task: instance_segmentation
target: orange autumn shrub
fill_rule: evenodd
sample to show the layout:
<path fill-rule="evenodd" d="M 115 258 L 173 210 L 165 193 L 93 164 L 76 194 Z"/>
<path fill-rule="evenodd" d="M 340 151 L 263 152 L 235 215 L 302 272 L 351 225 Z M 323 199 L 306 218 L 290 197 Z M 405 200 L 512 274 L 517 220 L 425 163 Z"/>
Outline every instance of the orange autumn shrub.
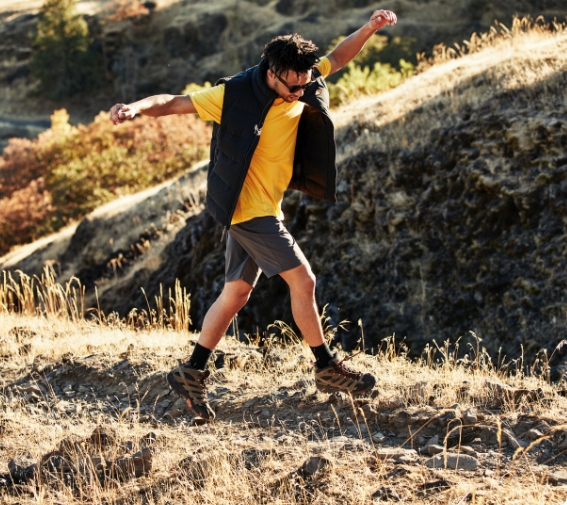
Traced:
<path fill-rule="evenodd" d="M 34 140 L 12 139 L 0 159 L 0 254 L 4 254 L 13 246 L 29 242 L 41 236 L 55 231 L 118 196 L 139 191 L 176 176 L 207 156 L 211 127 L 191 115 L 156 118 L 140 117 L 118 126 L 111 125 L 106 112 L 101 112 L 90 125 L 71 126 L 68 121 L 69 117 L 65 109 L 53 113 L 51 128 Z"/>

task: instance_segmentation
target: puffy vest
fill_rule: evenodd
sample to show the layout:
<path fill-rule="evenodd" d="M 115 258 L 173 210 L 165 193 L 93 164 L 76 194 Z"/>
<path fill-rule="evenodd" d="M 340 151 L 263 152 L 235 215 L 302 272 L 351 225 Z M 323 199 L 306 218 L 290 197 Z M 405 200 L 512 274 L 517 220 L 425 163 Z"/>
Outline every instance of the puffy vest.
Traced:
<path fill-rule="evenodd" d="M 222 78 L 216 84 L 225 83 L 224 99 L 220 124 L 214 123 L 210 149 L 206 206 L 216 220 L 228 230 L 253 155 L 259 141 L 263 124 L 270 108 L 278 95 L 265 84 L 262 63 L 233 77 Z M 306 104 L 299 123 L 293 168 L 293 175 L 288 189 L 297 189 L 317 198 L 336 202 L 336 187 L 337 173 L 335 161 L 336 149 L 333 124 L 328 111 L 329 96 L 325 81 L 314 68 L 315 83 L 305 90 L 300 100 Z"/>

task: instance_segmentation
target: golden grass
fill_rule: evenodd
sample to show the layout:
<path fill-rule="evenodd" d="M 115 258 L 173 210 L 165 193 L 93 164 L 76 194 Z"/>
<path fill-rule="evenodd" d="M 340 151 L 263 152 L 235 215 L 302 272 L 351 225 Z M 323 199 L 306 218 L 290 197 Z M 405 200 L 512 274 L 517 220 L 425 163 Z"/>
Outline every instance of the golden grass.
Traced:
<path fill-rule="evenodd" d="M 7 472 L 8 459 L 26 455 L 37 461 L 72 437 L 82 447 L 97 425 L 116 432 L 116 440 L 104 452 L 107 459 L 122 455 L 127 444 L 137 445 L 149 431 L 155 438 L 152 470 L 146 476 L 119 481 L 110 478 L 102 483 L 92 479 L 72 485 L 56 479 L 23 486 L 14 494 L 0 491 L 0 500 L 5 504 L 202 503 L 243 504 L 271 503 L 288 504 L 322 503 L 331 504 L 365 504 L 378 502 L 371 497 L 383 487 L 398 497 L 391 502 L 419 504 L 445 503 L 520 504 L 562 503 L 567 497 L 567 490 L 549 485 L 544 474 L 559 470 L 550 461 L 546 464 L 530 453 L 513 457 L 500 431 L 486 450 L 491 463 L 478 471 L 433 470 L 426 467 L 422 458 L 412 463 L 397 464 L 377 457 L 384 446 L 419 447 L 420 428 L 407 437 L 394 436 L 380 420 L 364 421 L 358 408 L 367 402 L 383 413 L 434 408 L 436 414 L 423 422 L 423 431 L 456 402 L 462 410 L 473 407 L 484 413 L 483 425 L 506 426 L 523 416 L 533 416 L 557 422 L 565 419 L 566 400 L 555 393 L 555 388 L 538 378 L 517 376 L 508 379 L 516 387 L 544 389 L 547 400 L 503 406 L 500 410 L 485 409 L 491 394 L 485 382 L 503 379 L 502 375 L 480 359 L 480 369 L 452 358 L 450 348 L 413 363 L 400 354 L 391 338 L 378 356 L 357 356 L 354 366 L 375 373 L 379 378 L 380 398 L 359 403 L 343 397 L 329 404 L 327 395 L 316 393 L 305 358 L 309 351 L 302 343 L 273 349 L 281 361 L 264 361 L 246 369 L 220 369 L 211 387 L 216 391 L 227 390 L 215 403 L 219 419 L 211 425 L 192 427 L 189 416 L 141 420 L 116 410 L 104 410 L 77 398 L 67 400 L 55 394 L 36 405 L 14 392 L 14 384 L 23 382 L 34 364 L 61 366 L 61 358 L 78 360 L 86 354 L 103 356 L 109 364 L 117 364 L 127 355 L 131 361 L 149 365 L 146 373 L 162 377 L 184 355 L 195 336 L 169 330 L 134 331 L 97 324 L 1 313 L 3 369 L 0 398 L 0 420 L 4 429 L 1 437 L 0 474 Z M 328 465 L 311 477 L 296 471 L 311 457 L 323 458 Z M 367 442 L 355 426 L 367 425 L 370 432 L 385 431 L 386 443 Z M 222 341 L 220 350 L 244 355 L 252 349 L 229 338 Z M 449 482 L 445 487 L 424 493 L 424 486 L 440 481 Z M 276 393 L 287 390 L 291 394 L 300 393 L 297 400 L 279 399 Z M 30 346 L 23 353 L 19 346 L 27 331 Z M 69 376 L 71 386 L 81 385 L 81 375 Z M 346 438 L 331 437 L 331 430 L 342 430 Z M 75 456 L 79 462 L 82 452 L 77 447 Z M 245 407 L 250 402 L 256 402 L 252 408 Z"/>
<path fill-rule="evenodd" d="M 340 395 L 333 399 L 316 391 L 310 373 L 310 350 L 295 337 L 286 347 L 268 338 L 267 348 L 248 346 L 226 337 L 218 351 L 237 357 L 234 366 L 218 370 L 211 385 L 219 420 L 209 426 L 193 426 L 189 415 L 142 415 L 141 403 L 125 408 L 105 396 L 120 365 L 126 361 L 139 371 L 115 378 L 117 389 L 136 388 L 149 381 L 158 392 L 166 388 L 164 375 L 189 353 L 196 336 L 155 316 L 139 324 L 94 312 L 92 319 L 79 310 L 82 289 L 59 286 L 47 271 L 42 279 L 20 278 L 21 288 L 8 276 L 0 287 L 0 353 L 3 373 L 0 382 L 0 409 L 1 439 L 0 474 L 7 472 L 8 460 L 26 455 L 35 462 L 74 439 L 78 445 L 66 456 L 77 469 L 73 482 L 57 477 L 39 479 L 0 494 L 5 504 L 208 503 L 240 504 L 375 503 L 377 495 L 404 503 L 540 504 L 567 498 L 567 492 L 551 485 L 546 475 L 558 471 L 554 460 L 561 461 L 561 451 L 540 451 L 540 444 L 547 443 L 567 428 L 565 409 L 567 401 L 533 369 L 509 375 L 486 354 L 480 340 L 461 359 L 457 346 L 448 343 L 425 349 L 420 360 L 408 360 L 404 347 L 391 338 L 385 340 L 377 356 L 358 355 L 353 362 L 357 369 L 373 372 L 379 379 L 380 397 L 359 402 Z M 476 409 L 481 415 L 478 426 L 493 429 L 491 437 L 483 441 L 484 464 L 479 471 L 427 469 L 425 455 L 402 464 L 380 457 L 384 447 L 418 449 L 431 434 L 431 427 L 458 403 L 458 410 Z M 109 463 L 124 455 L 125 447 L 137 447 L 150 430 L 154 436 L 152 470 L 139 478 L 97 480 L 93 469 L 85 465 L 86 441 L 97 425 L 116 433 L 116 439 L 101 454 Z M 508 445 L 503 431 L 526 417 L 544 420 L 551 426 L 548 434 L 515 452 Z M 538 399 L 505 400 L 496 409 L 494 384 L 505 380 L 511 387 L 542 392 Z M 443 445 L 464 425 L 458 418 L 436 431 Z M 325 465 L 312 476 L 301 469 L 311 457 Z M 24 391 L 31 386 L 43 387 L 42 399 L 29 399 Z M 74 393 L 88 379 L 92 394 L 89 399 Z M 67 386 L 57 390 L 59 369 L 63 371 Z M 395 414 L 409 419 L 407 426 L 391 422 Z M 384 439 L 375 442 L 364 435 L 384 432 Z M 424 492 L 439 481 L 441 490 Z M 380 414 L 367 420 L 366 416 L 374 408 Z M 41 301 L 33 312 L 33 300 Z M 93 365 L 99 366 L 93 380 Z M 359 410 L 369 404 L 370 411 Z"/>
<path fill-rule="evenodd" d="M 398 149 L 415 149 L 427 136 L 422 134 L 443 127 L 447 127 L 460 117 L 463 109 L 475 110 L 492 97 L 507 91 L 522 91 L 510 97 L 512 108 L 516 99 L 532 98 L 538 100 L 536 92 L 530 97 L 530 88 L 549 79 L 561 79 L 560 73 L 567 65 L 567 24 L 557 22 L 547 25 L 527 19 L 516 19 L 511 29 L 499 25 L 487 34 L 473 37 L 457 49 L 437 49 L 433 58 L 422 61 L 419 67 L 420 73 L 410 78 L 393 90 L 359 100 L 347 106 L 331 111 L 338 129 L 348 129 L 356 125 L 359 133 L 355 143 L 340 143 L 339 161 L 364 149 L 387 151 Z M 541 103 L 544 113 L 552 112 L 551 106 Z"/>

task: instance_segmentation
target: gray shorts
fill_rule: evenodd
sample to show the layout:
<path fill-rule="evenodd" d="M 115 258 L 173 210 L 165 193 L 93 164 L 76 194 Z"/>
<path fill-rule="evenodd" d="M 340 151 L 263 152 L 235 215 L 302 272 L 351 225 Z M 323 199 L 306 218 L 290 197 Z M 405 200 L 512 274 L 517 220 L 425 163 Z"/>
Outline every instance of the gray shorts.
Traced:
<path fill-rule="evenodd" d="M 275 217 L 259 217 L 230 227 L 227 235 L 225 277 L 226 282 L 242 279 L 254 287 L 262 271 L 269 278 L 271 277 L 304 264 L 308 266 L 308 262 L 295 240 L 288 231 L 280 220 Z"/>

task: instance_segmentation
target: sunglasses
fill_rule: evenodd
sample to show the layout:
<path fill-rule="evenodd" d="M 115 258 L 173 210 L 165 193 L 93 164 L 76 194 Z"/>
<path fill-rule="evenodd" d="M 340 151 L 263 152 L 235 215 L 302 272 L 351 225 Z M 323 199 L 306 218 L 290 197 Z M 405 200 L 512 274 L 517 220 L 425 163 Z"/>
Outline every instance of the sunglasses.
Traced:
<path fill-rule="evenodd" d="M 315 82 L 315 79 L 313 79 L 309 82 L 303 85 L 297 85 L 291 86 L 283 79 L 276 73 L 272 71 L 277 79 L 283 84 L 287 87 L 290 93 L 294 93 L 300 90 L 305 90 Z"/>

